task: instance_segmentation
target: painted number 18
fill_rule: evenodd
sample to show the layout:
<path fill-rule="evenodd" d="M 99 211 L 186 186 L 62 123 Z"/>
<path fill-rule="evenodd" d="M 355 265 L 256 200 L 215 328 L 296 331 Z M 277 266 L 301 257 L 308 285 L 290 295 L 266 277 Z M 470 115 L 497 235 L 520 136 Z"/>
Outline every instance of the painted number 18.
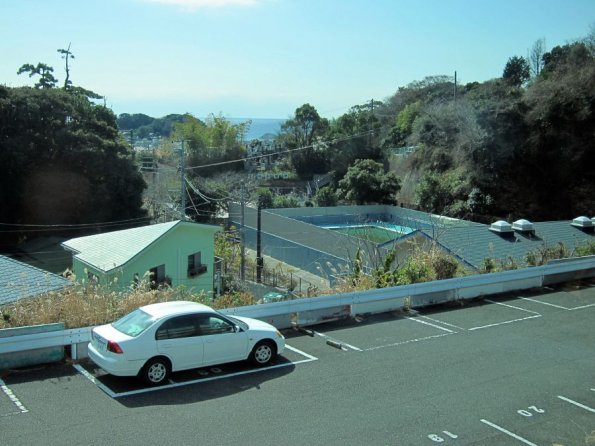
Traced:
<path fill-rule="evenodd" d="M 438 435 L 434 434 L 430 434 L 429 436 L 428 434 L 428 438 L 437 443 L 441 443 L 445 441 L 446 440 L 442 437 Z M 458 436 L 448 431 L 442 431 L 444 435 L 450 437 L 451 439 L 455 439 L 459 437 Z"/>

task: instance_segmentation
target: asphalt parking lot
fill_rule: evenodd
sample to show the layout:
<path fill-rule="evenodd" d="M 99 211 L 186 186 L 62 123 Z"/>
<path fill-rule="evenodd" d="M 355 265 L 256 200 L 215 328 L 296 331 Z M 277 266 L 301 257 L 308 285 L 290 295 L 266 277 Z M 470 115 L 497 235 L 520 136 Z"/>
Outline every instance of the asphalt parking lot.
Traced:
<path fill-rule="evenodd" d="M 595 445 L 595 283 L 574 284 L 427 308 L 409 314 L 395 313 L 368 316 L 311 327 L 311 333 L 286 331 L 288 350 L 271 367 L 256 369 L 244 362 L 174 374 L 169 384 L 149 389 L 136 380 L 111 377 L 86 361 L 11 371 L 0 378 L 0 425 L 4 444 L 159 444 L 169 442 L 180 444 L 272 444 L 487 445 Z"/>

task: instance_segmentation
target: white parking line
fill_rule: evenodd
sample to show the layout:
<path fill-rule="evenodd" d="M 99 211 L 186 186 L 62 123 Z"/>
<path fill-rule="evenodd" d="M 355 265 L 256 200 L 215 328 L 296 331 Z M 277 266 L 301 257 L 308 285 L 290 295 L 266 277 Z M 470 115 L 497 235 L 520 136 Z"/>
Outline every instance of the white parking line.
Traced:
<path fill-rule="evenodd" d="M 548 306 L 568 311 L 572 311 L 577 310 L 593 307 L 595 307 L 595 303 L 570 308 L 559 305 L 554 304 L 547 302 L 543 302 L 535 299 L 523 297 L 518 296 L 520 300 L 521 299 Z"/>
<path fill-rule="evenodd" d="M 425 325 L 426 325 L 445 331 L 448 333 L 457 333 L 453 331 L 444 327 L 439 326 L 416 318 L 411 317 L 407 317 L 405 318 Z"/>
<path fill-rule="evenodd" d="M 591 307 L 595 307 L 595 303 L 591 304 L 589 304 L 577 307 L 569 308 L 570 311 L 582 309 Z"/>
<path fill-rule="evenodd" d="M 456 333 L 453 332 L 451 333 L 447 333 L 436 335 L 419 338 L 404 341 L 378 346 L 373 347 L 365 349 L 365 351 L 371 351 L 383 348 L 393 347 L 407 344 L 412 343 L 419 342 L 431 339 L 438 338 L 451 335 Z"/>
<path fill-rule="evenodd" d="M 464 331 L 467 329 L 439 320 L 435 319 L 425 316 L 420 315 L 418 317 L 426 319 L 440 324 L 454 328 L 458 330 Z"/>
<path fill-rule="evenodd" d="M 526 312 L 533 314 L 540 314 L 540 313 L 533 311 L 529 310 L 519 307 L 508 304 L 503 303 L 494 301 L 489 299 L 485 299 L 486 302 L 489 302 L 493 304 L 499 305 L 518 310 Z"/>
<path fill-rule="evenodd" d="M 11 401 L 19 410 L 19 412 L 15 412 L 8 415 L 12 415 L 21 413 L 25 413 L 29 412 L 21 402 L 8 387 L 2 379 L 0 379 L 0 388 L 7 396 Z"/>
<path fill-rule="evenodd" d="M 285 345 L 285 348 L 301 355 L 307 358 L 312 361 L 317 360 L 318 360 L 318 358 L 309 354 L 306 353 L 296 348 L 289 345 Z"/>
<path fill-rule="evenodd" d="M 90 373 L 79 364 L 73 364 L 73 367 L 80 373 L 108 395 L 113 398 L 119 398 L 168 389 L 223 379 L 256 373 L 263 372 L 270 370 L 301 364 L 318 360 L 318 358 L 308 354 L 291 346 L 286 345 L 285 348 L 301 355 L 307 359 L 298 361 L 274 365 L 258 369 L 253 369 L 222 375 L 181 382 L 174 382 L 170 380 L 170 384 L 124 392 L 114 392 L 98 380 Z"/>
<path fill-rule="evenodd" d="M 79 364 L 73 364 L 73 367 L 86 378 L 93 383 L 104 392 L 113 398 L 116 398 L 117 394 L 110 389 L 98 380 L 90 373 Z"/>
<path fill-rule="evenodd" d="M 558 396 L 558 398 L 576 406 L 586 410 L 590 412 L 595 413 L 595 409 L 589 407 L 580 403 L 563 396 Z"/>
<path fill-rule="evenodd" d="M 362 351 L 362 349 L 339 340 L 333 338 L 323 333 L 317 332 L 318 331 L 313 331 L 314 334 L 325 339 L 337 342 L 343 346 L 356 351 Z"/>
<path fill-rule="evenodd" d="M 526 444 L 532 446 L 537 446 L 536 444 L 529 441 L 520 436 L 501 427 L 487 420 L 483 419 L 479 420 L 485 424 L 496 429 L 501 432 Z"/>
<path fill-rule="evenodd" d="M 519 296 L 519 299 L 521 299 L 544 305 L 549 306 L 560 309 L 566 310 L 570 310 L 571 309 L 562 306 L 546 302 L 544 302 L 534 299 L 530 298 L 522 297 Z"/>
<path fill-rule="evenodd" d="M 538 314 L 535 315 L 526 317 L 497 323 L 481 326 L 469 328 L 468 330 L 471 331 L 487 328 L 518 322 L 532 319 L 542 317 L 542 315 Z"/>

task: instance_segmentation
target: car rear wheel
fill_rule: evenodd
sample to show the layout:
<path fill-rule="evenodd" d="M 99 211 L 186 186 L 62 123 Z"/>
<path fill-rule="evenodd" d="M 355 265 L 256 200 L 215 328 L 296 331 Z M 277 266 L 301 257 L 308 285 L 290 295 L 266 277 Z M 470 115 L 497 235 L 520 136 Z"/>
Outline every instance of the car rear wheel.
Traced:
<path fill-rule="evenodd" d="M 269 341 L 262 341 L 255 345 L 252 351 L 250 356 L 250 360 L 256 365 L 261 366 L 265 366 L 269 364 L 276 355 L 276 348 L 273 342 Z"/>
<path fill-rule="evenodd" d="M 158 358 L 153 358 L 147 362 L 141 371 L 141 377 L 147 384 L 152 385 L 157 385 L 161 384 L 166 381 L 170 373 L 171 369 L 169 361 L 165 358 L 157 357 Z"/>

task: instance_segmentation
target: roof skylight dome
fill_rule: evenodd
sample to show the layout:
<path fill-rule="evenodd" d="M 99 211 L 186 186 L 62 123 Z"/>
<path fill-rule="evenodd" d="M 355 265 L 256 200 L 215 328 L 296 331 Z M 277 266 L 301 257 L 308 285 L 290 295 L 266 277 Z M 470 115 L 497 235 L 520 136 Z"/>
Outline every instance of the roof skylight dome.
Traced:
<path fill-rule="evenodd" d="M 491 224 L 489 229 L 494 232 L 499 233 L 509 233 L 513 232 L 513 228 L 511 224 L 503 220 L 499 220 Z"/>

